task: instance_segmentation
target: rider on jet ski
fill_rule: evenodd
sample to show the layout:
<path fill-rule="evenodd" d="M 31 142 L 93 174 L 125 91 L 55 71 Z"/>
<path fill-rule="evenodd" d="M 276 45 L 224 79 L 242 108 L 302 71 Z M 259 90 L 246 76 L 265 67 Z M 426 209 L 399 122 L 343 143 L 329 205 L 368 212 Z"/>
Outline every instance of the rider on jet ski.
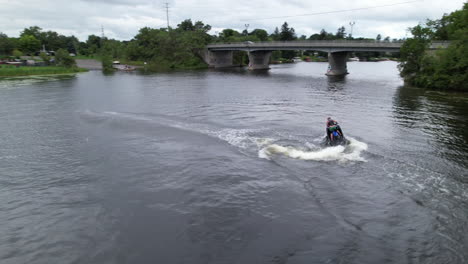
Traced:
<path fill-rule="evenodd" d="M 342 136 L 340 137 L 344 137 L 344 135 L 340 127 L 337 122 L 329 117 L 327 119 L 326 125 L 327 129 L 326 127 L 327 136 L 330 141 L 333 141 L 333 131 L 335 131 L 335 130 Z"/>

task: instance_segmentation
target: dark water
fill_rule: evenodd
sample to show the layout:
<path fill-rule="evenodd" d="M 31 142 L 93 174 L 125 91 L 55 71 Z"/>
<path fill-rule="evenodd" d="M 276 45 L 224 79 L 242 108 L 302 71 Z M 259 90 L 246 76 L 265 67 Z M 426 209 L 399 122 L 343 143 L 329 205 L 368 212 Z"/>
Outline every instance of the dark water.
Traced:
<path fill-rule="evenodd" d="M 351 74 L 342 79 L 324 77 L 325 63 L 303 63 L 275 66 L 268 72 L 253 73 L 242 70 L 181 72 L 151 75 L 125 73 L 106 76 L 97 71 L 75 76 L 0 80 L 0 264 L 30 263 L 240 263 L 468 263 L 468 95 L 427 91 L 403 87 L 394 62 L 369 63 L 357 62 L 348 65 Z M 321 144 L 326 116 L 337 118 L 351 143 L 348 147 L 322 148 Z"/>

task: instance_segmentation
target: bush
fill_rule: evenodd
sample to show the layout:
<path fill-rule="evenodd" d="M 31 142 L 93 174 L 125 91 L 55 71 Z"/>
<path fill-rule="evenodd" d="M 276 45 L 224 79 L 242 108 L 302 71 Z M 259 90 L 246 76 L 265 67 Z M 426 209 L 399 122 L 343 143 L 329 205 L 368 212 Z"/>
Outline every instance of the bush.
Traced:
<path fill-rule="evenodd" d="M 114 70 L 113 65 L 112 57 L 108 55 L 104 55 L 102 58 L 102 63 L 103 71 L 106 72 L 110 72 Z"/>
<path fill-rule="evenodd" d="M 40 54 L 40 58 L 44 61 L 45 65 L 50 65 L 50 63 L 51 57 L 46 54 L 47 53 L 41 52 Z"/>
<path fill-rule="evenodd" d="M 75 60 L 71 57 L 67 51 L 63 49 L 60 49 L 55 52 L 55 63 L 59 66 L 61 66 L 69 68 L 76 66 L 76 64 Z"/>
<path fill-rule="evenodd" d="M 14 57 L 18 59 L 20 59 L 21 56 L 23 56 L 23 53 L 20 51 L 16 49 L 15 49 L 12 54 L 13 54 Z"/>

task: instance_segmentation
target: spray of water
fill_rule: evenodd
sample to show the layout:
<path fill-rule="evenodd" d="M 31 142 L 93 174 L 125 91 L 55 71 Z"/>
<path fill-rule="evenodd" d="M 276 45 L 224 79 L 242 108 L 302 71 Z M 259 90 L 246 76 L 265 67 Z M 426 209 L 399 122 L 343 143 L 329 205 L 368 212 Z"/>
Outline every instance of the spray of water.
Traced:
<path fill-rule="evenodd" d="M 226 128 L 222 129 L 217 128 L 212 125 L 199 123 L 193 123 L 161 116 L 153 116 L 149 117 L 136 114 L 109 112 L 98 113 L 87 111 L 83 115 L 98 118 L 121 118 L 130 120 L 161 124 L 178 129 L 204 134 L 221 140 L 244 151 L 250 152 L 254 151 L 258 152 L 258 157 L 266 159 L 270 159 L 276 155 L 282 155 L 291 158 L 304 160 L 323 161 L 337 161 L 341 162 L 352 161 L 359 161 L 363 162 L 367 161 L 360 154 L 367 149 L 368 145 L 353 138 L 348 138 L 349 144 L 345 146 L 338 146 L 321 148 L 316 145 L 322 138 L 312 139 L 312 143 L 308 142 L 301 147 L 293 146 L 284 146 L 274 142 L 279 141 L 273 137 L 253 136 L 253 134 L 266 133 L 259 130 Z"/>
<path fill-rule="evenodd" d="M 291 158 L 304 160 L 327 161 L 339 161 L 343 162 L 348 161 L 360 161 L 364 162 L 365 160 L 361 155 L 362 151 L 367 150 L 367 144 L 359 141 L 353 138 L 349 138 L 350 143 L 346 146 L 340 146 L 328 147 L 320 149 L 313 151 L 309 151 L 301 149 L 296 147 L 290 146 L 283 146 L 276 144 L 268 145 L 259 150 L 259 157 L 262 158 L 269 159 L 276 154 L 280 154 Z"/>

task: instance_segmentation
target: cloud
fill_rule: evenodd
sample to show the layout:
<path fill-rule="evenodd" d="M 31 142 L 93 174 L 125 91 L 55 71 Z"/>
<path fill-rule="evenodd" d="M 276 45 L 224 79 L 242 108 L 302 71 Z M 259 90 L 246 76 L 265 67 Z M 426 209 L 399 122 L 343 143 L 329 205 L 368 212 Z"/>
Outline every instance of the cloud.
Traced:
<path fill-rule="evenodd" d="M 188 18 L 209 24 L 213 27 L 212 34 L 227 27 L 242 31 L 247 23 L 249 29 L 262 28 L 271 32 L 285 21 L 291 26 L 295 28 L 298 35 L 309 35 L 319 32 L 322 28 L 330 32 L 336 32 L 338 27 L 345 26 L 349 30 L 349 21 L 355 21 L 353 36 L 374 37 L 378 34 L 395 38 L 404 37 L 408 28 L 426 20 L 439 18 L 445 13 L 449 13 L 461 8 L 465 0 L 440 0 L 426 1 L 422 0 L 409 3 L 369 9 L 318 15 L 298 16 L 298 15 L 386 5 L 404 2 L 404 0 L 358 0 L 354 1 L 342 0 L 293 0 L 289 1 L 277 0 L 264 1 L 238 0 L 234 2 L 223 0 L 168 0 L 170 25 L 174 27 L 181 21 Z M 2 11 L 0 18 L 1 31 L 11 36 L 17 36 L 24 28 L 35 25 L 39 26 L 46 30 L 53 30 L 66 35 L 74 35 L 84 41 L 89 34 L 101 35 L 101 25 L 108 37 L 124 40 L 131 39 L 141 28 L 146 26 L 158 28 L 166 26 L 166 16 L 165 1 L 161 0 L 79 0 L 71 1 L 49 0 L 38 1 L 32 0 L 13 1 L 9 0 L 0 0 Z M 286 18 L 274 18 L 280 16 L 290 16 Z"/>

